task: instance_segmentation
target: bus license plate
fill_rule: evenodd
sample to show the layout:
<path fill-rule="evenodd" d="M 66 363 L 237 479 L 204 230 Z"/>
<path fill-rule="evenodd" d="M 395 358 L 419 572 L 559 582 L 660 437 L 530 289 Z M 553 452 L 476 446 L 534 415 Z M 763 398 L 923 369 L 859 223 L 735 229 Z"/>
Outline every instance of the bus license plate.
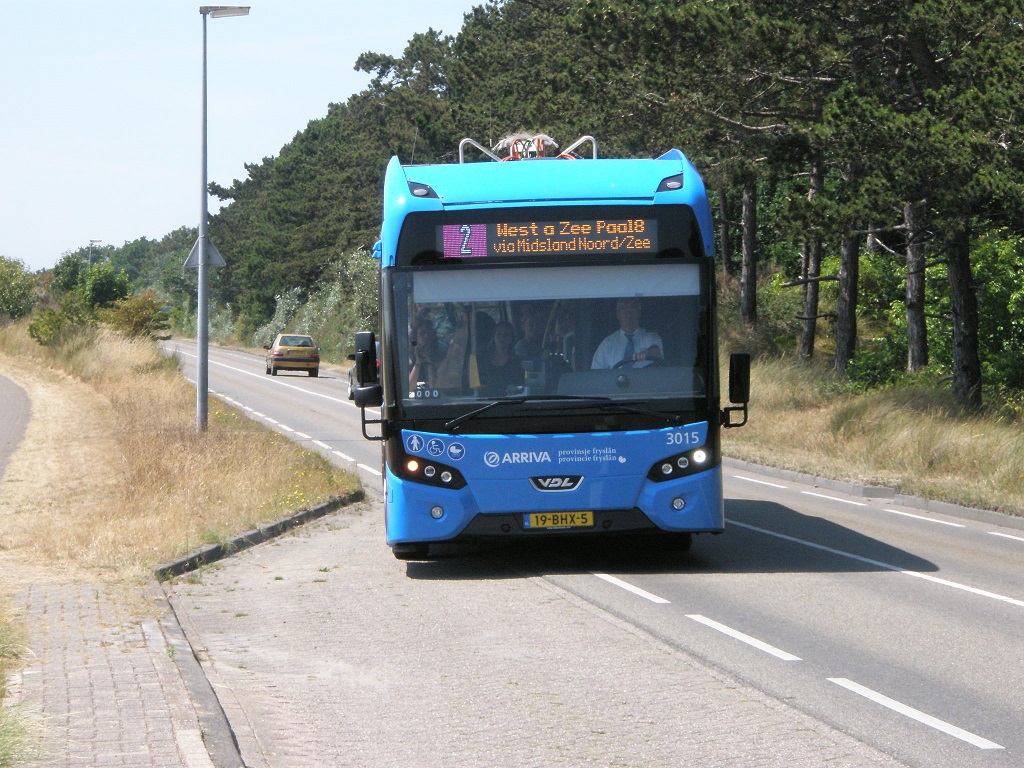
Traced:
<path fill-rule="evenodd" d="M 529 529 L 541 529 L 587 527 L 593 527 L 593 511 L 576 511 L 573 512 L 532 513 L 525 515 L 525 527 Z"/>

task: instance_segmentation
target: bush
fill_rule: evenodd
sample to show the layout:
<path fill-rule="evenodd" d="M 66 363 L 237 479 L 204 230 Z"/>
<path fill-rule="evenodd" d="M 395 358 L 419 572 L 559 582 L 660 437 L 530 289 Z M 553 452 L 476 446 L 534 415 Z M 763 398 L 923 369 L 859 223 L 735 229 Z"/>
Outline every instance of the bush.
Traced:
<path fill-rule="evenodd" d="M 131 295 L 131 290 L 128 275 L 122 270 L 115 270 L 114 266 L 108 262 L 91 265 L 84 271 L 80 281 L 80 285 L 88 302 L 94 307 L 110 308 L 118 302 L 127 298 Z"/>
<path fill-rule="evenodd" d="M 276 306 L 274 315 L 270 322 L 258 329 L 253 336 L 253 344 L 258 347 L 265 347 L 270 345 L 277 334 L 285 329 L 288 323 L 293 319 L 300 308 L 301 304 L 299 298 L 302 291 L 296 287 L 281 295 L 275 296 Z"/>
<path fill-rule="evenodd" d="M 35 279 L 31 276 L 22 262 L 0 256 L 0 317 L 16 320 L 29 314 L 36 302 L 34 291 Z"/>
<path fill-rule="evenodd" d="M 800 330 L 799 316 L 804 312 L 800 290 L 780 287 L 785 279 L 773 269 L 764 267 L 759 277 L 757 288 L 757 323 L 753 329 L 744 328 L 740 318 L 740 280 L 738 276 L 719 274 L 719 289 L 718 320 L 723 352 L 744 350 L 757 356 L 774 357 L 795 347 L 795 340 Z"/>
<path fill-rule="evenodd" d="M 294 329 L 314 336 L 328 355 L 340 360 L 352 351 L 355 331 L 377 330 L 379 326 L 378 303 L 379 267 L 367 251 L 356 251 L 346 256 L 326 275 L 295 318 Z"/>
<path fill-rule="evenodd" d="M 848 380 L 858 388 L 867 389 L 886 386 L 898 381 L 906 374 L 908 350 L 906 338 L 891 333 L 883 337 L 873 339 L 860 350 L 847 364 L 846 373 Z"/>
<path fill-rule="evenodd" d="M 228 305 L 221 309 L 215 309 L 211 312 L 209 320 L 209 337 L 211 341 L 220 344 L 225 344 L 241 340 L 237 338 L 238 325 L 231 306 Z"/>
<path fill-rule="evenodd" d="M 51 285 L 54 290 L 61 292 L 68 292 L 81 285 L 83 274 L 87 266 L 77 254 L 67 253 L 58 261 L 53 270 Z"/>
<path fill-rule="evenodd" d="M 166 310 L 166 304 L 151 290 L 116 301 L 113 307 L 102 311 L 100 315 L 102 320 L 118 331 L 130 337 L 142 337 L 162 340 L 170 338 L 169 330 L 169 320 Z"/>
<path fill-rule="evenodd" d="M 71 336 L 77 333 L 94 329 L 97 324 L 95 309 L 86 301 L 83 291 L 77 289 L 68 293 L 61 299 L 57 310 L 47 309 L 39 313 L 28 326 L 28 334 L 41 346 L 52 347 L 61 345 Z"/>

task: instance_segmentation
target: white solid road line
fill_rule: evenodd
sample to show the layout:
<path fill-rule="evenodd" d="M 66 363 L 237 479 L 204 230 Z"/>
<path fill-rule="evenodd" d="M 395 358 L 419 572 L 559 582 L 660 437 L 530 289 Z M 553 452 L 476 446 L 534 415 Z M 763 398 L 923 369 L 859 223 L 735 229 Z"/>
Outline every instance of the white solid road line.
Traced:
<path fill-rule="evenodd" d="M 724 634 L 785 661 L 801 661 L 800 657 L 788 653 L 776 647 L 701 615 L 688 614 L 687 617 Z"/>
<path fill-rule="evenodd" d="M 596 572 L 590 572 L 595 576 L 628 591 L 639 596 L 658 604 L 669 604 L 670 601 L 648 592 L 613 576 L 607 574 Z"/>
<path fill-rule="evenodd" d="M 341 403 L 350 407 L 356 407 L 351 402 L 299 387 L 278 380 L 273 382 L 276 385 L 291 388 L 306 394 L 324 398 L 333 402 Z M 312 439 L 310 436 L 283 425 L 279 422 L 253 409 L 243 406 L 253 415 L 296 435 L 303 439 Z M 264 376 L 215 361 L 209 361 L 212 363 L 236 372 L 251 376 L 261 380 L 265 380 Z M 378 477 L 382 477 L 382 472 L 364 464 L 357 464 L 358 467 Z M 355 462 L 355 459 L 338 451 L 331 451 L 337 456 L 348 462 Z M 318 441 L 313 441 L 327 450 L 331 450 L 330 446 Z M 175 349 L 175 354 L 185 354 L 191 357 L 195 357 L 195 355 Z M 380 415 L 375 410 L 367 409 L 369 415 Z M 224 400 L 223 396 L 212 393 Z"/>
<path fill-rule="evenodd" d="M 788 486 L 776 483 L 761 480 L 742 476 L 734 474 L 730 476 L 735 479 L 776 488 L 781 489 L 786 489 Z"/>
<path fill-rule="evenodd" d="M 965 528 L 965 525 L 898 510 L 886 508 L 883 511 L 923 521 L 959 528 Z M 870 506 L 867 504 L 829 495 L 806 491 L 802 491 L 804 494 L 858 506 Z M 780 484 L 732 474 L 731 478 L 780 489 L 786 489 L 790 487 Z M 1004 534 L 993 534 L 1006 536 L 1008 538 L 1017 538 Z"/>
<path fill-rule="evenodd" d="M 884 509 L 884 511 L 894 514 L 900 515 L 924 521 L 948 526 L 953 527 L 962 528 L 966 527 L 965 525 L 943 520 L 928 517 L 892 509 Z"/>
<path fill-rule="evenodd" d="M 833 496 L 807 491 L 802 491 L 803 494 L 838 502 L 862 507 L 869 506 L 865 503 L 860 502 Z"/>
<path fill-rule="evenodd" d="M 990 535 L 992 535 L 1017 541 L 1024 542 L 1024 537 L 1015 536 L 999 532 L 989 531 Z"/>
<path fill-rule="evenodd" d="M 929 581 L 938 584 L 1021 607 L 1024 607 L 1024 601 L 973 587 L 919 572 L 910 570 L 811 542 L 751 525 L 729 520 L 729 524 L 748 529 L 781 539 L 865 563 L 880 568 Z"/>
<path fill-rule="evenodd" d="M 984 750 L 1005 749 L 1002 746 L 977 735 L 901 703 L 845 678 L 828 678 L 829 681 L 890 709 Z"/>
<path fill-rule="evenodd" d="M 309 395 L 323 398 L 333 402 L 340 403 L 348 407 L 356 407 L 353 403 L 348 400 L 331 396 L 308 389 L 289 384 L 278 379 L 272 380 L 267 380 L 265 374 L 258 374 L 214 360 L 209 360 L 211 364 L 217 365 L 242 374 L 256 378 L 262 381 L 266 381 L 275 385 L 291 388 Z M 191 357 L 196 357 L 196 355 L 186 352 L 177 351 L 176 353 L 187 355 Z"/>

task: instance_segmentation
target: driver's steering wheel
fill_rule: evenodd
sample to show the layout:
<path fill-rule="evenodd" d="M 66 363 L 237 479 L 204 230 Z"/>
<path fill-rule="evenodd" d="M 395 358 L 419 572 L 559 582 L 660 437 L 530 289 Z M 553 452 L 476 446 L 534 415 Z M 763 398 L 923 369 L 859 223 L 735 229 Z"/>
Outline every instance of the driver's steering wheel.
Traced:
<path fill-rule="evenodd" d="M 632 364 L 638 362 L 646 362 L 650 364 L 643 367 L 657 367 L 667 365 L 663 357 L 651 357 L 646 359 L 643 361 L 635 360 L 632 358 L 624 358 L 612 366 L 612 371 Z"/>

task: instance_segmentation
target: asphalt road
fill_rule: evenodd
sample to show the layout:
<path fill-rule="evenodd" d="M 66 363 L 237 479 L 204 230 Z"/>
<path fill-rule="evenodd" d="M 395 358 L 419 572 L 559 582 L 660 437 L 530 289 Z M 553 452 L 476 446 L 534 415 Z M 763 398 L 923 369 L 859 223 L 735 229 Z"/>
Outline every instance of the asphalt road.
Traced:
<path fill-rule="evenodd" d="M 211 347 L 209 352 L 208 385 L 211 394 L 314 451 L 318 451 L 360 477 L 366 490 L 379 496 L 382 488 L 380 444 L 362 438 L 360 412 L 348 398 L 347 377 L 333 367 L 321 367 L 318 377 L 310 377 L 304 372 L 281 371 L 274 377 L 265 374 L 265 358 L 242 352 Z M 191 381 L 195 382 L 196 344 L 188 342 L 164 342 L 162 348 L 179 356 L 183 372 Z"/>
<path fill-rule="evenodd" d="M 809 485 L 730 465 L 726 473 L 726 535 L 698 537 L 688 555 L 558 547 L 498 550 L 481 555 L 500 572 L 541 579 L 778 700 L 909 765 L 933 767 L 1024 766 L 1024 531 L 1014 520 L 1000 526 L 926 512 L 914 506 Z M 347 399 L 344 377 L 265 376 L 262 357 L 211 349 L 210 388 L 219 397 L 359 473 L 370 492 L 380 487 L 378 445 L 361 438 L 358 412 Z M 405 565 L 407 578 L 437 582 L 467 580 L 480 575 L 480 554 Z M 194 369 L 193 346 L 176 344 L 186 375 Z"/>
<path fill-rule="evenodd" d="M 17 385 L 6 377 L 0 376 L 0 478 L 3 477 L 7 463 L 22 439 L 31 413 L 31 403 L 26 393 Z"/>

